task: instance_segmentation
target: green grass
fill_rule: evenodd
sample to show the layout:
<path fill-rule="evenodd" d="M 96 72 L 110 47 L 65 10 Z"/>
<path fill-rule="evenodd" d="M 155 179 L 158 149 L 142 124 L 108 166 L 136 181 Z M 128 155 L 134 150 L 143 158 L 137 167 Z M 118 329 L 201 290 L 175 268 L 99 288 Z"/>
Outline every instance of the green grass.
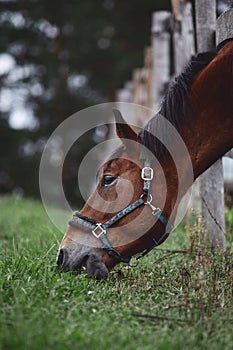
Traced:
<path fill-rule="evenodd" d="M 36 349 L 83 349 L 118 350 L 157 349 L 161 350 L 192 349 L 232 349 L 233 339 L 233 304 L 232 300 L 233 286 L 233 260 L 230 248 L 232 237 L 228 231 L 228 250 L 226 256 L 213 255 L 204 243 L 202 229 L 198 223 L 177 229 L 161 248 L 142 259 L 136 269 L 121 265 L 112 272 L 108 280 L 99 282 L 89 279 L 83 274 L 61 273 L 56 269 L 55 258 L 62 235 L 49 221 L 40 203 L 8 197 L 0 199 L 0 349 Z M 186 254 L 182 253 L 170 254 L 165 250 L 187 250 Z"/>

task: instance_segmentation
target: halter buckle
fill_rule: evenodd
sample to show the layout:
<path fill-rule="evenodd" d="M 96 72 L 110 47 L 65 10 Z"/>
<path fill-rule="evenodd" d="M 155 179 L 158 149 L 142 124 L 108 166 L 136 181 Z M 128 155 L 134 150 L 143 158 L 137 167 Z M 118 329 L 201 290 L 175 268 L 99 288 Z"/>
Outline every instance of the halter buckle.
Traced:
<path fill-rule="evenodd" d="M 152 211 L 152 215 L 154 216 L 158 216 L 161 215 L 162 212 L 160 208 L 154 208 Z"/>
<path fill-rule="evenodd" d="M 153 169 L 151 167 L 147 166 L 145 167 L 143 167 L 141 173 L 141 178 L 145 181 L 151 181 L 153 178 Z"/>
<path fill-rule="evenodd" d="M 95 229 L 92 230 L 92 233 L 98 240 L 102 234 L 106 234 L 106 230 L 103 228 L 101 223 L 97 223 Z"/>

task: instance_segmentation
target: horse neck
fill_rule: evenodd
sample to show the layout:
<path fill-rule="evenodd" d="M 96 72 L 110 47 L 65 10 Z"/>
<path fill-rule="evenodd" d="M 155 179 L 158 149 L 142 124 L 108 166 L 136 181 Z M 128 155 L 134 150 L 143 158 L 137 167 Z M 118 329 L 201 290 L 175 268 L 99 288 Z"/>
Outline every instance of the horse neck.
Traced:
<path fill-rule="evenodd" d="M 188 118 L 188 123 L 181 125 L 181 135 L 188 149 L 192 162 L 194 175 L 194 179 L 200 175 L 219 158 L 224 155 L 227 151 L 233 147 L 233 76 L 232 72 L 233 64 L 233 43 L 231 40 L 217 55 L 206 68 L 202 70 L 196 78 L 191 87 L 190 92 L 188 97 L 190 105 L 193 111 L 193 115 Z"/>
<path fill-rule="evenodd" d="M 224 47 L 208 65 L 199 73 L 190 87 L 188 97 L 188 103 L 192 112 L 184 118 L 179 125 L 179 131 L 182 141 L 177 140 L 176 135 L 169 134 L 167 140 L 175 154 L 175 159 L 172 155 L 162 156 L 159 160 L 162 166 L 166 178 L 167 186 L 167 197 L 164 212 L 167 216 L 172 210 L 174 218 L 178 203 L 196 178 L 200 175 L 218 159 L 233 147 L 233 60 L 233 41 L 224 46 Z M 187 152 L 183 152 L 182 142 L 187 146 Z M 154 193 L 158 193 L 159 188 L 155 188 Z"/>

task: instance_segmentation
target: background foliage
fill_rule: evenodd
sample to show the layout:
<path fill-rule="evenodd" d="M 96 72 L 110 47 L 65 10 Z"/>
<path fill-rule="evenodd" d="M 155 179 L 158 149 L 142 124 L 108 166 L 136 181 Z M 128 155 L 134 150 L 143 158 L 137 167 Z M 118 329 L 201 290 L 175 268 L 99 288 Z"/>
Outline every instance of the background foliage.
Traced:
<path fill-rule="evenodd" d="M 157 10 L 170 10 L 170 0 L 129 0 L 84 0 L 55 1 L 49 0 L 0 0 L 0 169 L 0 193 L 15 192 L 34 197 L 39 196 L 38 173 L 41 154 L 47 139 L 59 124 L 73 113 L 97 103 L 114 101 L 115 91 L 127 80 L 131 78 L 132 70 L 143 65 L 143 49 L 150 43 L 151 21 L 152 13 Z M 64 166 L 64 186 L 67 198 L 76 205 L 81 205 L 81 197 L 76 184 L 77 168 L 86 152 L 96 141 L 92 132 L 79 140 L 72 149 L 71 156 L 66 159 Z M 218 12 L 224 11 L 229 0 L 218 0 Z"/>
<path fill-rule="evenodd" d="M 0 101 L 0 192 L 5 193 L 12 190 L 32 196 L 38 196 L 38 170 L 41 153 L 46 140 L 58 125 L 66 118 L 75 112 L 86 107 L 97 103 L 113 101 L 115 91 L 131 74 L 132 68 L 142 65 L 143 49 L 149 42 L 150 38 L 151 15 L 154 10 L 169 8 L 169 1 L 144 0 L 143 4 L 140 0 L 129 1 L 113 0 L 72 0 L 68 2 L 59 0 L 55 2 L 46 0 L 16 0 L 14 1 L 0 1 L 0 28 L 1 32 L 0 47 L 0 58 L 7 58 L 11 63 L 9 69 L 1 69 L 0 82 L 1 86 Z M 75 169 L 88 148 L 94 141 L 90 133 L 86 138 L 80 140 L 76 148 L 76 152 L 64 167 L 68 170 L 64 185 L 69 199 L 78 202 L 80 201 L 79 193 L 74 190 L 74 180 L 78 174 L 71 169 Z M 25 125 L 16 127 L 23 116 L 26 120 Z"/>

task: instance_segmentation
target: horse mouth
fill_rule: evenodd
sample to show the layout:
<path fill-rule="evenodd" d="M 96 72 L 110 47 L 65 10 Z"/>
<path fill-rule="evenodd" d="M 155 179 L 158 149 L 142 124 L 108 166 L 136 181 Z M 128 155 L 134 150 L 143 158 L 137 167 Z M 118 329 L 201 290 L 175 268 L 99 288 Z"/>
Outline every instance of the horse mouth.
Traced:
<path fill-rule="evenodd" d="M 102 259 L 102 256 L 93 250 L 87 253 L 83 252 L 78 254 L 74 251 L 70 256 L 65 249 L 61 249 L 58 254 L 57 259 L 57 264 L 59 268 L 66 272 L 71 271 L 76 272 L 80 272 L 84 270 L 88 277 L 98 280 L 102 280 L 107 278 L 109 272 L 107 268 Z"/>

